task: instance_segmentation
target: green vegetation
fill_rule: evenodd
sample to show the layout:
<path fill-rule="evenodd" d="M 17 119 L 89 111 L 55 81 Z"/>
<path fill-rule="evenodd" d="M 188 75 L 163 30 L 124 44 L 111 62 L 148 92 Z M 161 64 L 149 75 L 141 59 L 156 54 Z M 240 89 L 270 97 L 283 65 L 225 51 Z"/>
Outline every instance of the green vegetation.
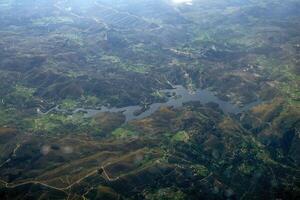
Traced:
<path fill-rule="evenodd" d="M 299 99 L 300 93 L 299 88 L 300 80 L 300 76 L 294 72 L 295 64 L 290 62 L 290 60 L 287 61 L 287 63 L 283 63 L 286 61 L 280 61 L 277 59 L 273 58 L 259 57 L 258 62 L 263 66 L 267 68 L 267 69 L 266 73 L 270 74 L 277 79 L 273 84 L 280 90 L 283 95 L 284 98 L 286 98 L 287 102 L 292 105 L 299 106 Z"/>
<path fill-rule="evenodd" d="M 60 105 L 60 109 L 71 110 L 75 110 L 73 109 L 77 108 L 77 101 L 70 99 L 66 99 L 62 101 Z"/>
<path fill-rule="evenodd" d="M 205 177 L 209 175 L 209 171 L 205 166 L 201 165 L 193 165 L 192 168 L 194 172 L 195 173 L 199 176 Z"/>
<path fill-rule="evenodd" d="M 173 141 L 180 142 L 188 142 L 189 138 L 189 136 L 187 132 L 185 131 L 179 131 L 181 132 L 177 132 L 172 138 Z"/>
<path fill-rule="evenodd" d="M 0 198 L 5 199 L 97 199 L 170 199 L 174 200 L 195 199 L 295 199 L 300 196 L 300 151 L 299 70 L 300 56 L 300 3 L 296 0 L 277 1 L 265 0 L 237 1 L 217 0 L 211 1 L 193 0 L 192 4 L 174 4 L 164 0 L 117 0 L 80 0 L 72 1 L 0 0 Z M 195 98 L 181 106 L 182 94 L 160 92 L 177 85 L 182 85 L 192 92 L 199 88 L 212 91 L 218 99 L 240 106 L 242 113 L 225 112 L 228 104 L 209 99 Z M 154 103 L 165 101 L 170 97 L 176 102 L 173 107 L 161 107 L 146 118 L 129 121 L 122 107 L 142 105 L 141 113 Z M 121 112 L 101 112 L 94 115 L 90 110 L 99 110 L 102 106 L 113 109 L 120 108 Z M 90 112 L 81 111 L 73 113 L 78 108 L 85 108 Z M 249 103 L 257 103 L 254 107 L 248 108 Z"/>
<path fill-rule="evenodd" d="M 172 188 L 163 188 L 158 190 L 153 193 L 147 193 L 146 195 L 146 199 L 149 200 L 182 200 L 186 199 L 186 198 L 185 194 L 181 191 L 174 191 L 174 189 Z"/>
<path fill-rule="evenodd" d="M 89 132 L 91 134 L 96 134 L 100 132 L 100 127 L 96 123 L 94 120 L 86 119 L 82 117 L 82 114 L 71 115 L 55 114 L 50 114 L 48 115 L 42 116 L 37 118 L 31 119 L 29 121 L 31 125 L 30 131 L 32 131 L 36 133 L 46 133 L 55 135 L 71 133 L 72 134 Z"/>
<path fill-rule="evenodd" d="M 46 26 L 50 24 L 55 24 L 66 23 L 70 24 L 74 23 L 73 19 L 68 17 L 46 17 L 42 18 L 36 19 L 32 21 L 34 25 L 41 26 L 41 25 Z"/>
<path fill-rule="evenodd" d="M 12 109 L 6 109 L 0 108 L 0 125 L 3 126 L 7 125 L 11 122 L 12 122 L 14 118 L 13 114 L 9 114 L 16 110 Z"/>
<path fill-rule="evenodd" d="M 84 105 L 88 106 L 95 107 L 99 105 L 101 105 L 102 102 L 98 97 L 94 96 L 85 96 L 83 102 L 84 100 Z"/>
<path fill-rule="evenodd" d="M 248 175 L 250 175 L 254 172 L 255 168 L 253 166 L 245 164 L 244 162 L 243 164 L 238 167 L 238 168 L 241 172 L 242 173 Z"/>
<path fill-rule="evenodd" d="M 35 91 L 35 89 L 26 87 L 20 85 L 16 85 L 13 91 L 9 95 L 4 97 L 3 100 L 5 102 L 7 102 L 11 104 L 21 106 L 19 107 L 29 106 L 34 101 L 34 97 L 33 95 Z"/>
<path fill-rule="evenodd" d="M 137 133 L 133 131 L 123 128 L 119 128 L 117 129 L 112 132 L 112 136 L 117 137 L 115 138 L 123 139 L 132 137 L 137 135 Z"/>

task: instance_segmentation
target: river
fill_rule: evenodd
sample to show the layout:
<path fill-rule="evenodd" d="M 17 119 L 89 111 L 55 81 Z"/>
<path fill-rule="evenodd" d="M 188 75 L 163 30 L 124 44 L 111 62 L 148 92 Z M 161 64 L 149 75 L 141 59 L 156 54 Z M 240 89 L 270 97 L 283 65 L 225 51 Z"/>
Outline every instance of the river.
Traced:
<path fill-rule="evenodd" d="M 159 109 L 161 106 L 168 107 L 173 107 L 175 108 L 182 107 L 184 103 L 195 101 L 199 101 L 204 104 L 211 102 L 218 104 L 220 109 L 227 114 L 238 114 L 249 109 L 258 104 L 262 101 L 257 101 L 244 106 L 245 107 L 240 107 L 229 102 L 220 99 L 212 92 L 208 90 L 199 89 L 194 92 L 189 91 L 181 85 L 177 85 L 172 89 L 167 89 L 159 91 L 165 93 L 175 94 L 168 98 L 167 102 L 156 103 L 149 105 L 148 109 L 143 112 L 137 113 L 137 111 L 142 110 L 142 107 L 137 105 L 118 108 L 114 107 L 109 107 L 103 106 L 98 110 L 94 109 L 90 109 L 78 108 L 73 111 L 73 113 L 84 112 L 84 117 L 91 117 L 95 116 L 100 113 L 109 112 L 115 113 L 122 112 L 125 116 L 127 122 L 138 119 L 142 119 L 149 116 Z M 56 107 L 52 110 L 61 111 L 66 111 Z M 48 111 L 48 113 L 52 111 Z"/>

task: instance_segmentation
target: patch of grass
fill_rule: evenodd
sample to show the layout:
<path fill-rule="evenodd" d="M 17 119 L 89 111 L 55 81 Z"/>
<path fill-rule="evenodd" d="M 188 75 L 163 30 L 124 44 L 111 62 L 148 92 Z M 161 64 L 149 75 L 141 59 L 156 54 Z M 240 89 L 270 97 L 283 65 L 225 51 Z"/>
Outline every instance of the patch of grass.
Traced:
<path fill-rule="evenodd" d="M 35 89 L 34 88 L 30 88 L 20 85 L 16 85 L 13 89 L 13 90 L 10 94 L 3 97 L 3 100 L 6 104 L 11 105 L 12 105 L 23 108 L 32 106 L 34 102 L 34 95 Z"/>
<path fill-rule="evenodd" d="M 66 99 L 62 101 L 60 105 L 61 110 L 62 109 L 69 110 L 74 110 L 77 106 L 77 102 L 74 100 L 70 99 Z"/>
<path fill-rule="evenodd" d="M 103 103 L 99 98 L 95 96 L 92 96 L 88 95 L 90 96 L 85 96 L 83 102 L 84 100 L 84 105 L 91 107 L 94 107 L 100 105 L 102 103 Z"/>
<path fill-rule="evenodd" d="M 69 41 L 80 47 L 84 45 L 85 43 L 81 35 L 82 34 L 74 33 L 67 33 L 59 34 L 60 33 L 56 34 L 55 33 L 54 37 L 64 38 L 67 41 Z"/>
<path fill-rule="evenodd" d="M 242 171 L 242 173 L 247 175 L 251 175 L 252 173 L 255 169 L 253 166 L 243 163 L 238 167 L 238 168 L 241 173 Z"/>
<path fill-rule="evenodd" d="M 275 164 L 275 161 L 273 161 L 268 153 L 262 150 L 261 150 L 257 152 L 256 157 L 257 158 L 263 162 L 267 164 Z"/>
<path fill-rule="evenodd" d="M 120 65 L 121 68 L 127 71 L 131 71 L 139 73 L 145 73 L 147 68 L 149 68 L 146 65 L 139 63 L 132 64 L 124 62 L 121 62 Z"/>
<path fill-rule="evenodd" d="M 214 42 L 216 41 L 211 32 L 207 31 L 208 32 L 203 32 L 199 33 L 198 37 L 194 39 L 196 40 L 194 41 L 195 43 L 208 42 Z"/>
<path fill-rule="evenodd" d="M 209 175 L 209 170 L 203 165 L 196 164 L 198 165 L 194 165 L 192 166 L 193 172 L 199 176 L 200 176 L 204 177 Z"/>
<path fill-rule="evenodd" d="M 119 128 L 115 130 L 112 132 L 112 135 L 117 138 L 122 138 L 120 139 L 125 138 L 131 137 L 137 135 L 137 133 L 133 131 L 123 128 Z"/>
<path fill-rule="evenodd" d="M 178 132 L 172 137 L 172 141 L 181 142 L 188 142 L 189 138 L 189 136 L 187 132 L 185 131 L 180 131 Z"/>
<path fill-rule="evenodd" d="M 105 63 L 110 64 L 120 63 L 120 59 L 118 57 L 109 55 L 104 55 L 101 57 L 101 61 Z"/>
<path fill-rule="evenodd" d="M 0 126 L 4 127 L 7 126 L 11 127 L 9 126 L 17 127 L 21 129 L 26 129 L 30 127 L 31 127 L 31 125 L 24 115 L 19 109 L 13 108 L 4 108 L 0 106 Z"/>
<path fill-rule="evenodd" d="M 30 88 L 20 85 L 16 85 L 14 94 L 21 96 L 27 99 L 32 98 L 35 91 L 35 89 L 34 88 Z"/>
<path fill-rule="evenodd" d="M 163 188 L 155 191 L 147 192 L 146 191 L 145 199 L 148 200 L 182 200 L 186 199 L 186 195 L 181 191 L 174 188 Z"/>
<path fill-rule="evenodd" d="M 43 25 L 56 24 L 66 23 L 71 24 L 74 22 L 71 18 L 67 17 L 45 17 L 41 18 L 35 19 L 31 22 L 35 25 L 39 26 Z"/>
<path fill-rule="evenodd" d="M 2 108 L 0 108 L 0 126 L 3 126 L 9 123 L 12 119 L 12 116 L 8 113 L 10 112 Z"/>
<path fill-rule="evenodd" d="M 141 73 L 145 73 L 147 68 L 149 67 L 144 64 L 140 63 L 129 63 L 129 62 L 125 60 L 121 60 L 119 57 L 111 55 L 105 55 L 101 57 L 101 62 L 103 62 L 109 65 L 113 64 L 114 65 L 119 67 L 127 71 L 131 71 Z"/>
<path fill-rule="evenodd" d="M 299 106 L 300 104 L 300 78 L 298 74 L 293 73 L 294 65 L 293 63 L 283 63 L 280 61 L 276 59 L 272 58 L 268 58 L 265 56 L 261 56 L 259 57 L 258 57 L 257 61 L 260 65 L 264 67 L 265 71 L 266 74 L 272 77 L 278 82 L 277 89 L 279 89 L 289 104 Z"/>
<path fill-rule="evenodd" d="M 290 66 L 288 65 L 284 65 L 286 66 L 280 67 L 280 72 L 279 72 L 285 80 L 289 80 L 287 81 L 282 81 L 279 87 L 282 92 L 282 93 L 286 94 L 287 99 L 290 105 L 300 105 L 300 77 L 291 71 L 294 69 Z"/>
<path fill-rule="evenodd" d="M 48 115 L 42 116 L 38 118 L 32 119 L 31 120 L 31 124 L 30 131 L 36 132 L 38 133 L 42 132 L 43 133 L 55 134 L 68 133 L 93 133 L 100 132 L 100 130 L 93 120 L 83 118 L 82 114 L 67 115 L 59 114 L 50 114 Z"/>

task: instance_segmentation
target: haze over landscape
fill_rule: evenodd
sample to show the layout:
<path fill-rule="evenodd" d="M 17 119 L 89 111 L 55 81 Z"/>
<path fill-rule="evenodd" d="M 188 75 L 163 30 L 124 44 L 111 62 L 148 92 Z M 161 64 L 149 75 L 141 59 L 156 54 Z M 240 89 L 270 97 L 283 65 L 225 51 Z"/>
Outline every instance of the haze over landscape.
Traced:
<path fill-rule="evenodd" d="M 277 0 L 0 0 L 0 200 L 16 199 L 117 200 L 177 200 L 222 199 L 235 200 L 260 199 L 281 200 L 300 199 L 300 0 Z"/>

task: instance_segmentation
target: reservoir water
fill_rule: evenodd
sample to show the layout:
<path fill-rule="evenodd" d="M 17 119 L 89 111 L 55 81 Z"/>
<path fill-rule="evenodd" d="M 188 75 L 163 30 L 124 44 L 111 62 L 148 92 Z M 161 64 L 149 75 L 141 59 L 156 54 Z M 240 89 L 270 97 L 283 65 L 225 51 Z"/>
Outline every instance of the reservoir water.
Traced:
<path fill-rule="evenodd" d="M 229 102 L 221 100 L 221 99 L 214 95 L 214 93 L 208 90 L 199 89 L 193 92 L 192 93 L 181 85 L 177 85 L 172 89 L 160 90 L 160 92 L 174 94 L 170 97 L 169 97 L 167 101 L 162 103 L 156 103 L 149 105 L 148 109 L 143 112 L 136 114 L 143 107 L 137 105 L 135 106 L 130 106 L 118 108 L 114 107 L 110 107 L 102 106 L 100 110 L 79 108 L 73 111 L 73 113 L 84 112 L 84 117 L 91 117 L 95 116 L 100 113 L 109 112 L 117 113 L 118 112 L 122 112 L 125 116 L 127 121 L 135 120 L 138 119 L 142 119 L 149 116 L 159 109 L 161 106 L 168 107 L 173 107 L 175 108 L 182 107 L 184 103 L 195 101 L 199 101 L 204 104 L 211 102 L 218 104 L 219 108 L 225 113 L 230 114 L 237 114 L 247 110 L 248 110 L 262 101 L 257 101 L 244 106 L 245 107 L 240 107 Z M 55 109 L 59 111 L 63 111 L 56 107 Z"/>

